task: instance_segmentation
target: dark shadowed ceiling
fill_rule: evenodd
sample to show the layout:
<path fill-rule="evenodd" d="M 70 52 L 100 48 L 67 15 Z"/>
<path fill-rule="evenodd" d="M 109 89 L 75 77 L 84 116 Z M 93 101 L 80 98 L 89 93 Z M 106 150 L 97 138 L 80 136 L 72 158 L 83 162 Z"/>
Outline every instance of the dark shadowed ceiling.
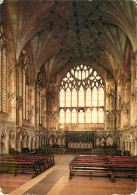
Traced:
<path fill-rule="evenodd" d="M 37 72 L 43 64 L 49 72 L 55 73 L 62 69 L 64 65 L 73 63 L 73 61 L 88 60 L 96 63 L 112 73 L 112 74 L 116 80 L 119 70 L 124 71 L 125 64 L 128 63 L 128 59 L 130 55 L 129 51 L 132 49 L 133 53 L 137 51 L 137 8 L 134 1 L 116 0 L 74 0 L 76 1 L 68 0 L 29 0 L 23 1 L 8 1 L 3 5 L 4 9 L 3 16 L 12 35 L 15 48 L 16 59 L 18 60 L 20 53 L 26 44 L 30 45 L 36 72 Z"/>

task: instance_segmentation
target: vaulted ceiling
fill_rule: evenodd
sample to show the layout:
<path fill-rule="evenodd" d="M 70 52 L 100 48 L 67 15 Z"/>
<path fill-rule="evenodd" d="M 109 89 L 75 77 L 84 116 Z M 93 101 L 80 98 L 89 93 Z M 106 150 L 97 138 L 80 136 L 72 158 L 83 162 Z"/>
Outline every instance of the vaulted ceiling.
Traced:
<path fill-rule="evenodd" d="M 48 0 L 44 1 L 36 0 L 28 0 L 24 1 L 19 0 L 15 1 L 7 1 L 3 6 L 3 17 L 7 26 L 10 31 L 13 38 L 13 42 L 15 47 L 15 51 L 16 59 L 18 60 L 20 54 L 25 45 L 29 45 L 31 48 L 35 69 L 37 73 L 43 64 L 49 75 L 58 72 L 64 65 L 73 63 L 73 61 L 88 60 L 96 63 L 112 73 L 112 74 L 116 80 L 120 68 L 123 72 L 126 61 L 128 61 L 129 52 L 132 48 L 133 53 L 137 51 L 137 8 L 134 1 L 116 0 L 75 0 L 76 1 L 68 0 Z"/>

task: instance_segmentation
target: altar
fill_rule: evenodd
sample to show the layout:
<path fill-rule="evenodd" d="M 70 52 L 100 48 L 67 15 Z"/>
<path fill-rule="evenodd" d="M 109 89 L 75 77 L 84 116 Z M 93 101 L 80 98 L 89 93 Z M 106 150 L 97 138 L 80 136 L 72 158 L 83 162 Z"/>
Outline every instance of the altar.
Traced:
<path fill-rule="evenodd" d="M 67 133 L 67 148 L 74 149 L 90 149 L 94 148 L 94 132 L 92 131 L 75 131 L 75 132 L 70 131 L 68 132 Z"/>
<path fill-rule="evenodd" d="M 93 143 L 89 142 L 90 143 L 85 143 L 73 142 L 69 142 L 68 144 L 68 148 L 81 149 L 92 149 L 93 147 Z"/>

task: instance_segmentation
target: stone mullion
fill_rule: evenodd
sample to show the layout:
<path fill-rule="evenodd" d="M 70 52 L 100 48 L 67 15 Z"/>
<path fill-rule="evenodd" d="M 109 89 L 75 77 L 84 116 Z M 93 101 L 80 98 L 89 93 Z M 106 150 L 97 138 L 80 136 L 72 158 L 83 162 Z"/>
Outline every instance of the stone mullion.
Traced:
<path fill-rule="evenodd" d="M 70 90 L 71 92 L 71 104 L 70 115 L 71 119 L 70 117 L 70 122 L 72 125 L 72 89 Z"/>
<path fill-rule="evenodd" d="M 86 125 L 86 90 L 84 86 L 84 122 Z"/>
<path fill-rule="evenodd" d="M 93 120 L 92 119 L 92 109 L 93 111 L 92 104 L 93 106 L 92 99 L 92 95 L 93 91 L 91 87 L 91 124 Z"/>
<path fill-rule="evenodd" d="M 97 88 L 97 123 L 99 123 L 99 88 Z"/>
<path fill-rule="evenodd" d="M 66 108 L 64 111 L 64 118 L 65 118 L 64 122 L 66 125 Z M 65 109 L 66 107 L 66 89 L 65 91 Z"/>
<path fill-rule="evenodd" d="M 79 91 L 77 87 L 77 125 L 79 122 L 79 113 L 78 109 L 79 105 Z"/>

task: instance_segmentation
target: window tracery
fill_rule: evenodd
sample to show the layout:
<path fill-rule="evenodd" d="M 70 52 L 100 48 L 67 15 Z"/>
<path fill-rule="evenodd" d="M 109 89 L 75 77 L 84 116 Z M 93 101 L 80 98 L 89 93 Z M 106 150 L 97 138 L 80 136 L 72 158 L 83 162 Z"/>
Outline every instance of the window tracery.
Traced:
<path fill-rule="evenodd" d="M 101 77 L 94 69 L 89 66 L 84 65 L 80 65 L 75 67 L 69 71 L 63 79 L 60 86 L 60 123 L 104 123 L 104 83 Z"/>

